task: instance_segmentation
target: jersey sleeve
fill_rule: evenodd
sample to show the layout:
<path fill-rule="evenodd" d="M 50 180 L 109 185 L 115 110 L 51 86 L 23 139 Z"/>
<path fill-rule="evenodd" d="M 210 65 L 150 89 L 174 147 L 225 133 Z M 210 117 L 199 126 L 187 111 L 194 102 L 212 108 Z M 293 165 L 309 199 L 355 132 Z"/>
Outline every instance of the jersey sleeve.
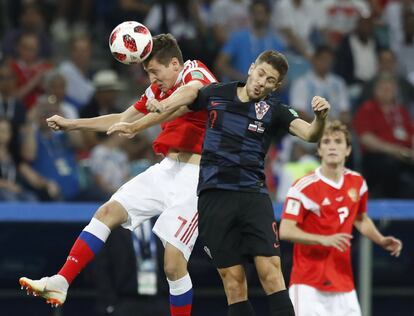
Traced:
<path fill-rule="evenodd" d="M 358 214 L 366 213 L 367 211 L 368 193 L 368 188 L 365 180 L 364 179 L 359 193 L 360 197 L 358 210 Z"/>
<path fill-rule="evenodd" d="M 288 132 L 290 127 L 291 122 L 299 117 L 298 113 L 292 108 L 290 106 L 280 103 L 277 104 L 277 109 L 276 114 L 273 119 L 272 125 L 273 128 L 278 127 L 276 128 L 281 128 Z"/>
<path fill-rule="evenodd" d="M 202 62 L 194 60 L 195 61 L 191 61 L 189 65 L 184 69 L 183 76 L 183 84 L 187 84 L 192 81 L 199 81 L 204 84 L 202 85 L 207 85 L 214 82 L 218 82 L 214 76 L 209 70 Z"/>
<path fill-rule="evenodd" d="M 135 109 L 144 114 L 148 114 L 148 111 L 146 107 L 146 104 L 148 100 L 148 97 L 146 93 L 144 93 L 140 98 L 140 99 L 136 101 L 133 105 L 135 108 Z M 147 91 L 149 89 L 148 87 Z"/>
<path fill-rule="evenodd" d="M 300 195 L 295 188 L 291 187 L 288 192 L 285 202 L 283 206 L 282 219 L 288 219 L 296 221 L 298 223 L 302 223 L 305 215 L 306 214 L 306 210 L 303 202 Z"/>
<path fill-rule="evenodd" d="M 208 85 L 199 90 L 197 98 L 193 103 L 188 106 L 188 108 L 192 111 L 198 111 L 207 108 L 208 104 L 209 97 L 212 96 L 217 85 L 217 83 L 213 83 L 213 84 Z"/>

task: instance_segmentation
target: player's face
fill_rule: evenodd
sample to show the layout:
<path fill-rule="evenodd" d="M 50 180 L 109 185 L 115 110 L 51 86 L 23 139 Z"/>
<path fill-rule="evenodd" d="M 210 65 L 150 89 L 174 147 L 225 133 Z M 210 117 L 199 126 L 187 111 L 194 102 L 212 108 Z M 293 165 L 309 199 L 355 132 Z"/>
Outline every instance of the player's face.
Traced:
<path fill-rule="evenodd" d="M 342 132 L 336 131 L 331 133 L 327 133 L 322 136 L 318 150 L 318 153 L 322 160 L 322 164 L 335 165 L 344 165 L 345 163 L 346 157 L 348 157 L 351 151 L 351 147 L 347 145 L 346 140 L 345 134 Z"/>
<path fill-rule="evenodd" d="M 280 75 L 278 71 L 269 64 L 265 62 L 258 64 L 254 64 L 250 67 L 246 84 L 246 88 L 248 96 L 250 100 L 260 100 L 264 98 L 269 94 L 277 89 L 280 85 L 279 79 Z"/>
<path fill-rule="evenodd" d="M 155 83 L 161 91 L 166 92 L 174 86 L 178 77 L 178 75 L 181 70 L 180 64 L 176 58 L 173 58 L 167 66 L 158 62 L 155 57 L 146 65 L 145 69 L 148 74 L 151 83 Z"/>

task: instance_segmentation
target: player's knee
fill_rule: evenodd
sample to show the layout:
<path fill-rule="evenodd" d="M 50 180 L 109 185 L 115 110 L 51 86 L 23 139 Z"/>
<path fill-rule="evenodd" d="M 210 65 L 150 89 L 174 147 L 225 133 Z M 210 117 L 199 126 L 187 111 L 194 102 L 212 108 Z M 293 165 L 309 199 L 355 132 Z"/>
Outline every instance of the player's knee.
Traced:
<path fill-rule="evenodd" d="M 164 271 L 168 279 L 173 281 L 179 279 L 183 277 L 188 273 L 187 268 L 187 261 L 184 256 L 184 255 L 180 250 L 173 246 L 168 242 L 165 247 L 164 262 Z"/>
<path fill-rule="evenodd" d="M 109 201 L 99 207 L 94 216 L 97 219 L 102 222 L 106 225 L 111 229 L 116 228 L 127 220 L 127 214 L 121 205 L 117 202 Z"/>
<path fill-rule="evenodd" d="M 220 272 L 220 273 L 229 303 L 237 302 L 243 300 L 247 299 L 247 282 L 244 274 L 236 273 L 226 270 Z"/>

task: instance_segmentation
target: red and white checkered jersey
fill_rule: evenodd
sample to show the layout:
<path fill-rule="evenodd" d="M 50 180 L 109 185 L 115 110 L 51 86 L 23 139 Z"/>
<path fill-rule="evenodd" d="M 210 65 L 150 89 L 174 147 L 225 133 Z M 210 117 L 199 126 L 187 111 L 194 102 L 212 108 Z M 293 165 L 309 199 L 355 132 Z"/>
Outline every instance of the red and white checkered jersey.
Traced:
<path fill-rule="evenodd" d="M 207 118 L 207 111 L 198 111 L 185 114 L 171 121 L 161 124 L 162 131 L 153 143 L 154 153 L 166 155 L 170 149 L 201 154 Z M 192 81 L 197 80 L 206 85 L 217 81 L 213 74 L 209 70 L 201 61 L 195 60 L 189 60 L 184 63 L 183 69 L 180 73 L 174 86 L 165 93 L 160 90 L 156 84 L 149 86 L 141 97 L 134 105 L 137 110 L 147 115 L 146 102 L 150 99 L 163 100 L 170 96 L 177 88 Z"/>
<path fill-rule="evenodd" d="M 353 225 L 357 215 L 366 212 L 368 193 L 367 185 L 364 179 L 359 173 L 345 169 L 340 181 L 337 183 L 323 176 L 319 168 L 312 173 L 296 181 L 288 192 L 283 209 L 282 218 L 296 221 L 299 228 L 306 232 L 315 234 L 328 235 L 339 233 L 352 233 Z M 351 261 L 351 252 L 349 246 L 346 251 L 342 252 L 333 247 L 327 247 L 319 245 L 306 245 L 296 243 L 294 247 L 293 265 L 290 284 L 305 284 L 316 288 L 322 291 L 341 292 L 347 292 L 354 289 L 354 285 Z"/>

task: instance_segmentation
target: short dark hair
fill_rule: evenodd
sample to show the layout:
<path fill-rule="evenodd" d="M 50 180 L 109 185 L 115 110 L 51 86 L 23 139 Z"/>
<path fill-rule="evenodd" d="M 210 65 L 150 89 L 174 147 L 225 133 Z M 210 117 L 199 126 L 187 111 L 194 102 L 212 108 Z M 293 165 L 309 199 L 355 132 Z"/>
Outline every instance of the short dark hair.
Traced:
<path fill-rule="evenodd" d="M 327 123 L 324 129 L 323 135 L 328 134 L 330 134 L 336 132 L 340 132 L 344 134 L 345 136 L 347 146 L 351 146 L 351 134 L 348 128 L 345 124 L 338 120 L 334 120 Z M 318 149 L 320 146 L 322 137 L 321 138 L 318 142 Z"/>
<path fill-rule="evenodd" d="M 261 6 L 265 7 L 266 11 L 270 13 L 269 14 L 272 12 L 272 8 L 271 3 L 269 0 L 252 0 L 249 7 L 250 12 L 253 8 L 254 7 L 258 5 L 263 5 Z"/>
<path fill-rule="evenodd" d="M 150 61 L 154 58 L 160 63 L 166 66 L 169 64 L 172 58 L 176 57 L 181 65 L 185 64 L 184 63 L 182 53 L 174 36 L 168 33 L 169 34 L 160 34 L 153 37 L 153 46 L 152 50 L 150 54 L 143 62 L 144 67 L 146 67 Z"/>
<path fill-rule="evenodd" d="M 330 46 L 326 45 L 320 45 L 318 46 L 317 46 L 314 52 L 313 57 L 318 57 L 323 54 L 326 53 L 327 53 L 333 56 L 334 55 L 334 51 Z"/>
<path fill-rule="evenodd" d="M 266 50 L 258 56 L 255 62 L 255 64 L 259 64 L 265 62 L 271 65 L 274 69 L 278 71 L 280 76 L 279 78 L 279 82 L 282 81 L 287 73 L 289 67 L 288 62 L 285 56 L 281 53 L 277 51 L 273 50 Z"/>

